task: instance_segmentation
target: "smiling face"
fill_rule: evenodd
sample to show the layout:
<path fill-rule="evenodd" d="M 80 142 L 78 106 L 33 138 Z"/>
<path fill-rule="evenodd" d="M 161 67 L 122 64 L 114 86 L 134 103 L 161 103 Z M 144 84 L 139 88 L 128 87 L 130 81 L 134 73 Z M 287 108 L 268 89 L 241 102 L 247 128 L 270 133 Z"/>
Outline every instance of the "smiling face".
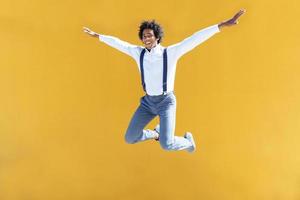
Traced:
<path fill-rule="evenodd" d="M 155 37 L 154 31 L 151 29 L 144 29 L 143 32 L 142 41 L 147 49 L 151 49 L 155 47 L 157 44 L 159 39 Z"/>

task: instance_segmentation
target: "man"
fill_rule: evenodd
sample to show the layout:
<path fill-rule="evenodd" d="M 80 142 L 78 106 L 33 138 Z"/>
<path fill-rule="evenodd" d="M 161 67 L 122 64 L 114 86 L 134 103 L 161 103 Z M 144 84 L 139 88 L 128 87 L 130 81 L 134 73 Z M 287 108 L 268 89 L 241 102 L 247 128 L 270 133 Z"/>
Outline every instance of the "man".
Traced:
<path fill-rule="evenodd" d="M 196 145 L 193 136 L 190 132 L 186 132 L 184 137 L 174 136 L 176 112 L 176 98 L 173 91 L 175 78 L 176 64 L 179 58 L 218 32 L 224 27 L 227 27 L 238 24 L 237 19 L 246 11 L 242 9 L 230 19 L 197 32 L 191 36 L 180 42 L 171 46 L 165 47 L 161 46 L 163 31 L 160 25 L 154 21 L 145 21 L 141 23 L 139 31 L 139 36 L 145 47 L 133 45 L 123 41 L 115 37 L 99 34 L 84 27 L 84 31 L 91 36 L 99 38 L 100 41 L 134 58 L 138 65 L 139 70 L 141 74 L 142 84 L 144 90 L 146 94 L 140 100 L 140 104 L 133 116 L 125 135 L 126 142 L 131 144 L 151 139 L 159 140 L 161 147 L 166 150 L 186 150 L 193 153 L 196 149 Z M 153 130 L 144 130 L 145 126 L 158 114 L 161 123 Z"/>

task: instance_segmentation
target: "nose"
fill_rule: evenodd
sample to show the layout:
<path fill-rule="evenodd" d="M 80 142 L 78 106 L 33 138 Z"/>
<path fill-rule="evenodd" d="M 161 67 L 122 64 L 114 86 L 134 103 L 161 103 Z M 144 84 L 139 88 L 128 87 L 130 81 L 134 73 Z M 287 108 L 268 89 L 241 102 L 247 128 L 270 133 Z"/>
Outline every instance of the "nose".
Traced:
<path fill-rule="evenodd" d="M 148 40 L 152 38 L 149 36 L 144 36 L 144 40 Z"/>

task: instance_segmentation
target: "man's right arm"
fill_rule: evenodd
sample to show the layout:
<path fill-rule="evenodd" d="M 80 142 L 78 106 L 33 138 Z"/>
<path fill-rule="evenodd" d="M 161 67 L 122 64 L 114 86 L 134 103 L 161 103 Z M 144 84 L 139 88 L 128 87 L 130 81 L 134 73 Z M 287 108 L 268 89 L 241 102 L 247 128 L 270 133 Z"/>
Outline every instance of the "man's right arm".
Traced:
<path fill-rule="evenodd" d="M 123 41 L 118 38 L 111 36 L 99 34 L 93 31 L 92 31 L 88 28 L 84 27 L 84 32 L 85 32 L 91 36 L 94 37 L 99 38 L 100 41 L 126 54 L 134 58 L 138 55 L 139 50 L 138 46 L 130 44 L 130 43 Z"/>

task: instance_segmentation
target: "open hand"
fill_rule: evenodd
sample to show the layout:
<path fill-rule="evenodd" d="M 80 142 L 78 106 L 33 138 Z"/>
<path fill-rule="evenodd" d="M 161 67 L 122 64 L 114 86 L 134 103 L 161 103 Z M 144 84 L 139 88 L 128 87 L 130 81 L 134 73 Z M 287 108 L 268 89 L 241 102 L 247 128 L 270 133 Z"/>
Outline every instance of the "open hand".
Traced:
<path fill-rule="evenodd" d="M 86 27 L 83 27 L 83 31 L 91 36 L 96 37 L 100 36 L 99 35 L 99 34 L 93 31 Z"/>
<path fill-rule="evenodd" d="M 225 26 L 230 26 L 238 24 L 238 18 L 246 12 L 246 11 L 245 9 L 241 9 L 240 11 L 235 14 L 232 18 L 224 22 L 222 22 L 219 24 L 219 28 L 221 28 Z"/>

